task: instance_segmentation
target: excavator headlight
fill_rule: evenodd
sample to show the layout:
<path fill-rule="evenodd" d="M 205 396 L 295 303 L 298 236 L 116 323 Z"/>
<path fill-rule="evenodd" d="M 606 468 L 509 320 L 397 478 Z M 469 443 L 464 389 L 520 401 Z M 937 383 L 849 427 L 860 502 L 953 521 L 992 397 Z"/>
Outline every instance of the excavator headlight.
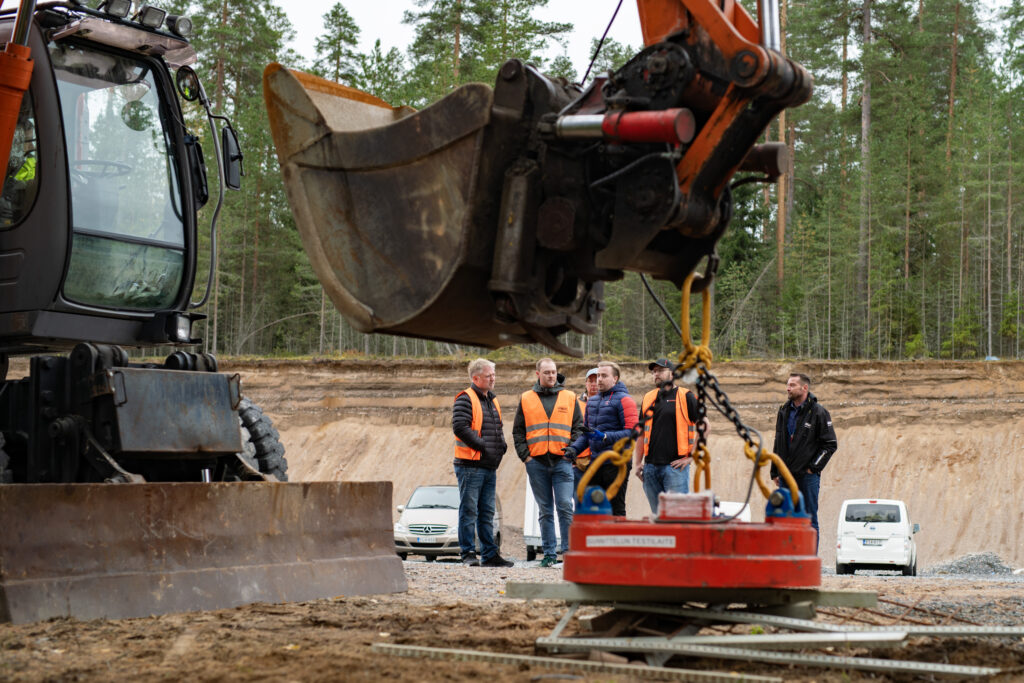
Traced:
<path fill-rule="evenodd" d="M 136 21 L 146 27 L 152 29 L 157 29 L 163 25 L 167 12 L 162 9 L 148 5 L 142 5 L 133 17 L 133 21 Z"/>
<path fill-rule="evenodd" d="M 193 25 L 189 17 L 181 15 L 168 15 L 166 21 L 166 25 L 169 31 L 178 36 L 186 40 L 191 38 L 193 33 Z"/>
<path fill-rule="evenodd" d="M 99 9 L 109 15 L 121 18 L 126 17 L 131 8 L 131 0 L 105 0 L 99 8 Z"/>
<path fill-rule="evenodd" d="M 191 330 L 192 320 L 186 315 L 175 315 L 169 321 L 167 327 L 168 332 L 173 341 L 181 343 L 188 343 L 191 339 Z"/>

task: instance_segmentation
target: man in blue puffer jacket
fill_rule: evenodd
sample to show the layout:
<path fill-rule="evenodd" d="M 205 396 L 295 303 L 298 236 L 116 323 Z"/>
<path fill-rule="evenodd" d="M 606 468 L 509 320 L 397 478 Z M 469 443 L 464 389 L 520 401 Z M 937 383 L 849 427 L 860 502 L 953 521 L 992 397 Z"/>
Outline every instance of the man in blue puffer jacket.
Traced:
<path fill-rule="evenodd" d="M 613 362 L 606 361 L 598 363 L 598 394 L 587 400 L 585 424 L 592 430 L 580 436 L 566 452 L 566 456 L 571 458 L 589 446 L 592 457 L 596 457 L 613 446 L 618 440 L 628 435 L 638 420 L 636 404 L 621 381 L 619 367 Z M 605 462 L 590 480 L 590 484 L 607 489 L 617 476 L 618 467 Z M 629 479 L 628 475 L 616 495 L 609 500 L 614 516 L 625 516 L 626 489 Z"/>

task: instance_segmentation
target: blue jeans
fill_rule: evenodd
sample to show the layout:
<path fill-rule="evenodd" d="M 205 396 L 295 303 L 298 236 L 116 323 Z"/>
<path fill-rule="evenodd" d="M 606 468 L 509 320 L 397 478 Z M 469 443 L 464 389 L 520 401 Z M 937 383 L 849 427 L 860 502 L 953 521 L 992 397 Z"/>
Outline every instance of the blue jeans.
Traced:
<path fill-rule="evenodd" d="M 818 504 L 820 485 L 820 474 L 806 473 L 792 473 L 797 484 L 804 502 L 805 511 L 811 516 L 811 523 L 816 532 L 816 554 L 818 550 L 818 542 L 820 535 L 818 521 Z"/>
<path fill-rule="evenodd" d="M 643 487 L 653 514 L 657 514 L 660 492 L 681 493 L 689 493 L 689 465 L 679 470 L 667 464 L 663 465 L 643 464 Z"/>
<path fill-rule="evenodd" d="M 552 467 L 532 457 L 526 461 L 526 470 L 534 498 L 537 503 L 544 557 L 555 557 L 558 543 L 554 523 L 554 510 L 557 508 L 561 538 L 561 548 L 563 552 L 568 551 L 569 529 L 573 515 L 573 498 L 574 468 L 570 462 L 564 459 L 558 460 Z"/>
<path fill-rule="evenodd" d="M 459 523 L 458 534 L 462 559 L 475 556 L 476 544 L 475 532 L 479 534 L 481 549 L 480 561 L 486 561 L 497 555 L 499 551 L 494 541 L 493 530 L 493 521 L 495 512 L 496 470 L 456 464 L 454 468 L 458 484 L 460 499 L 458 514 Z"/>

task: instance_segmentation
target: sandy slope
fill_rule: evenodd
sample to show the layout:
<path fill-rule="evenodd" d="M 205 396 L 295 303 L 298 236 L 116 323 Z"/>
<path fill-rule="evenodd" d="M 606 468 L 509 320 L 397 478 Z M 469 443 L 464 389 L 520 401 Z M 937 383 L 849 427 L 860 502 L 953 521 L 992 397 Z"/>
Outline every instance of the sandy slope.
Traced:
<path fill-rule="evenodd" d="M 791 370 L 805 371 L 816 381 L 812 389 L 833 415 L 841 447 L 822 480 L 821 554 L 826 565 L 834 561 L 835 528 L 841 500 L 856 497 L 889 497 L 906 499 L 914 519 L 923 525 L 918 538 L 921 568 L 974 551 L 991 550 L 1013 566 L 1024 566 L 1024 531 L 1018 492 L 1024 489 L 1024 363 L 915 362 L 911 363 L 789 363 L 741 362 L 716 364 L 712 369 L 742 417 L 772 443 L 775 411 L 784 398 L 784 381 Z M 304 362 L 264 361 L 226 367 L 242 374 L 245 392 L 271 414 L 286 446 L 292 480 L 391 480 L 395 487 L 395 503 L 403 502 L 418 484 L 454 483 L 450 410 L 454 395 L 468 384 L 464 363 L 382 362 Z M 720 414 L 712 417 L 713 490 L 723 499 L 738 500 L 744 496 L 750 472 L 739 438 Z M 499 489 L 507 525 L 522 527 L 525 475 L 523 466 L 510 451 L 499 470 Z M 499 364 L 496 387 L 505 411 L 508 443 L 517 396 L 534 382 L 532 363 Z M 637 400 L 649 386 L 645 363 L 624 367 L 624 380 Z M 630 517 L 648 514 L 646 499 L 634 478 L 626 503 Z M 581 389 L 587 363 L 562 366 L 571 389 Z M 764 503 L 755 489 L 755 520 Z M 512 557 L 522 557 L 522 548 L 504 548 Z"/>

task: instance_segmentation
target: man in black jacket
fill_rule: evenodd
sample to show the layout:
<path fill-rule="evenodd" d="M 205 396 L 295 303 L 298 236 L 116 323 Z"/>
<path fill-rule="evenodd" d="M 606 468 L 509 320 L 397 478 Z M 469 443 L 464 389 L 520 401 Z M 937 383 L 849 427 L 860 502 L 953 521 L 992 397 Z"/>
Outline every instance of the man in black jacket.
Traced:
<path fill-rule="evenodd" d="M 829 413 L 810 391 L 810 379 L 806 374 L 792 373 L 788 379 L 786 388 L 789 399 L 778 411 L 774 445 L 774 452 L 781 457 L 795 479 L 807 513 L 811 515 L 812 525 L 817 533 L 819 529 L 817 514 L 821 472 L 837 449 L 837 440 Z M 777 486 L 781 485 L 778 472 L 773 465 L 771 474 Z"/>
<path fill-rule="evenodd" d="M 455 454 L 454 467 L 460 493 L 459 518 L 459 543 L 463 562 L 469 566 L 512 567 L 513 563 L 501 557 L 493 535 L 493 520 L 495 512 L 496 471 L 506 450 L 500 406 L 493 391 L 495 380 L 495 366 L 493 362 L 480 358 L 471 362 L 468 369 L 472 384 L 456 396 L 453 408 L 452 426 L 455 437 Z M 476 532 L 480 536 L 481 556 L 478 561 L 475 552 Z"/>

